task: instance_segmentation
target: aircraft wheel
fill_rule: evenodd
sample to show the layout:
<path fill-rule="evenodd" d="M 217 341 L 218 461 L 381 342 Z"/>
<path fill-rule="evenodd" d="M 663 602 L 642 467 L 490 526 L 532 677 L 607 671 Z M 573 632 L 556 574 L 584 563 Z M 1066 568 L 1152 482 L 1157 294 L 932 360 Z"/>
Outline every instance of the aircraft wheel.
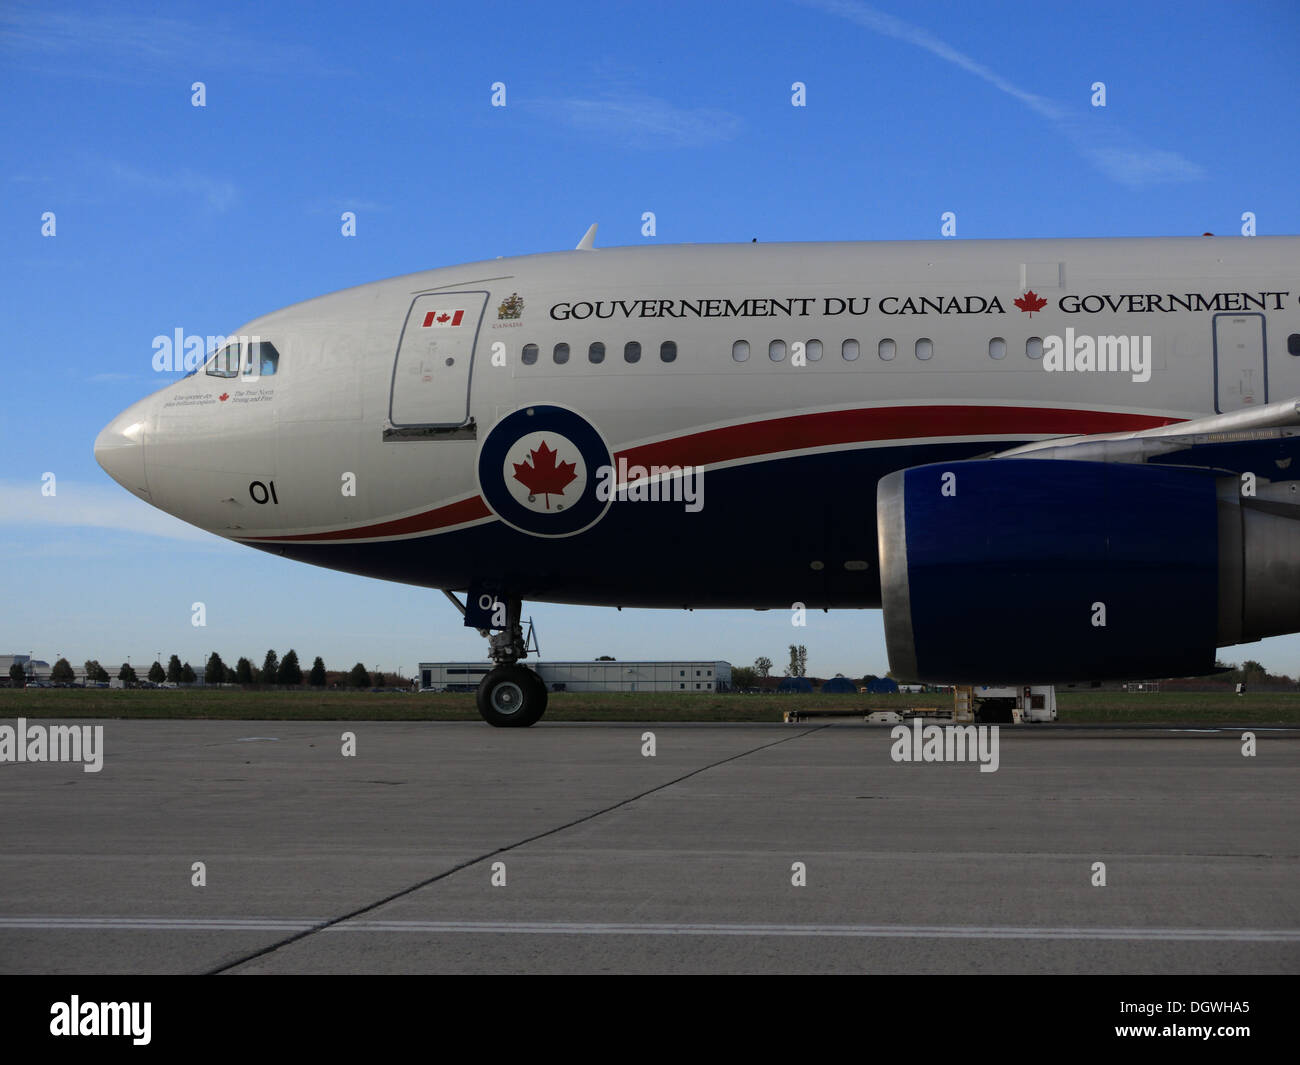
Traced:
<path fill-rule="evenodd" d="M 547 703 L 547 692 L 544 684 L 536 673 L 527 667 L 516 665 L 504 665 L 493 668 L 481 681 L 476 698 L 478 710 L 485 721 L 496 727 L 529 727 L 542 717 Z"/>

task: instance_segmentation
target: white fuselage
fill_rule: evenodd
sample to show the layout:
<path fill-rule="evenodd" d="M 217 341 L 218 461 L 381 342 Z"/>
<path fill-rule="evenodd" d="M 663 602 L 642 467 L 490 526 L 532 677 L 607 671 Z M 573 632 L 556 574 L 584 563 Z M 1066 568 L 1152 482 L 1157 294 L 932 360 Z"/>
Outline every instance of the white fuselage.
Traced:
<path fill-rule="evenodd" d="M 219 377 L 203 368 L 128 409 L 101 434 L 96 455 L 116 479 L 155 505 L 210 532 L 305 561 L 430 587 L 461 588 L 483 582 L 530 598 L 625 605 L 696 606 L 878 606 L 874 515 L 876 479 L 897 468 L 1059 436 L 1143 428 L 1300 395 L 1300 285 L 1300 237 L 649 246 L 533 255 L 438 269 L 345 290 L 257 318 L 232 334 L 272 343 L 280 356 L 274 373 Z M 702 507 L 618 497 L 586 523 L 561 524 L 606 447 L 615 467 L 696 467 L 703 478 Z M 577 462 L 573 479 L 545 494 L 511 472 L 546 460 Z M 1125 337 L 1129 360 L 1113 369 L 1091 369 L 1080 338 Z M 508 414 L 534 407 L 554 414 L 541 431 L 486 443 Z M 1072 369 L 1050 369 L 1057 339 L 1068 344 Z M 586 425 L 604 442 L 593 449 L 572 436 Z"/>

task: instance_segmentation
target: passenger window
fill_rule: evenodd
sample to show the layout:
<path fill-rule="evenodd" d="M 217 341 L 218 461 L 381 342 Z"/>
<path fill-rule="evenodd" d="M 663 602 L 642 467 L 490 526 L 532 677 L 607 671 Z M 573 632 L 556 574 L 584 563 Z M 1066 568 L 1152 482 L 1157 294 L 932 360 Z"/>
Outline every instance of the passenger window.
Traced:
<path fill-rule="evenodd" d="M 553 359 L 556 364 L 565 364 L 569 361 L 570 347 L 568 343 L 558 343 L 554 346 L 553 353 Z"/>
<path fill-rule="evenodd" d="M 816 339 L 811 339 L 806 342 L 805 349 L 805 354 L 808 361 L 818 361 L 822 358 L 823 350 L 823 346 L 821 341 Z"/>
<path fill-rule="evenodd" d="M 278 369 L 279 353 L 271 342 L 262 341 L 251 343 L 248 364 L 250 368 L 254 368 L 258 376 L 271 376 L 276 374 Z"/>
<path fill-rule="evenodd" d="M 1041 337 L 1027 337 L 1026 344 L 1026 356 L 1032 359 L 1041 359 L 1043 356 L 1043 341 Z"/>
<path fill-rule="evenodd" d="M 605 356 L 605 345 L 601 342 L 592 342 L 589 346 L 588 358 L 590 363 L 595 364 L 603 363 Z"/>
<path fill-rule="evenodd" d="M 539 351 L 538 345 L 529 343 L 522 348 L 521 360 L 524 365 L 532 365 L 537 362 Z"/>
<path fill-rule="evenodd" d="M 787 348 L 785 340 L 772 340 L 769 345 L 769 357 L 771 361 L 778 362 L 785 359 Z"/>
<path fill-rule="evenodd" d="M 989 340 L 989 354 L 992 359 L 1003 359 L 1006 354 L 1006 342 L 1004 338 L 1000 337 L 995 337 Z"/>
<path fill-rule="evenodd" d="M 842 345 L 842 356 L 845 361 L 854 361 L 858 359 L 860 355 L 860 346 L 858 340 L 854 339 L 846 339 Z"/>
<path fill-rule="evenodd" d="M 740 362 L 748 361 L 750 351 L 748 342 L 744 340 L 738 340 L 733 343 L 732 352 L 733 361 Z"/>
<path fill-rule="evenodd" d="M 210 360 L 205 371 L 207 375 L 220 378 L 233 378 L 239 374 L 241 355 L 241 345 L 237 343 L 231 343 L 220 349 Z"/>
<path fill-rule="evenodd" d="M 1300 357 L 1300 333 L 1293 333 L 1288 336 L 1287 347 L 1289 355 Z"/>
<path fill-rule="evenodd" d="M 931 358 L 933 354 L 933 343 L 931 339 L 927 338 L 921 338 L 916 341 L 915 348 L 915 354 L 917 359 L 922 360 L 927 360 Z"/>
<path fill-rule="evenodd" d="M 661 344 L 660 351 L 661 362 L 668 363 L 675 361 L 677 354 L 677 346 L 675 342 L 670 341 L 666 341 Z"/>
<path fill-rule="evenodd" d="M 896 354 L 896 343 L 894 339 L 890 338 L 884 338 L 878 342 L 878 353 L 880 360 L 889 361 L 895 358 Z"/>
<path fill-rule="evenodd" d="M 632 364 L 639 362 L 641 355 L 641 343 L 632 341 L 625 344 L 624 355 L 625 362 Z"/>

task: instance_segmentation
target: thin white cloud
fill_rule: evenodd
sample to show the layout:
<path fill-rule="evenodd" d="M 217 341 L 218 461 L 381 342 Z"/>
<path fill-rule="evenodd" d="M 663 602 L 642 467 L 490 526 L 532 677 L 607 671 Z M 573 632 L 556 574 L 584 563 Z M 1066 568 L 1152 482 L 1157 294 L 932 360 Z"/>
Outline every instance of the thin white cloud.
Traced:
<path fill-rule="evenodd" d="M 1077 149 L 1100 170 L 1117 182 L 1134 187 L 1141 187 L 1157 183 L 1201 180 L 1207 176 L 1206 168 L 1176 153 L 1142 146 L 1123 131 L 1117 129 L 1084 131 L 1075 121 L 1066 126 L 1065 131 L 1075 143 Z"/>
<path fill-rule="evenodd" d="M 203 23 L 159 15 L 117 11 L 44 10 L 32 4 L 12 4 L 0 9 L 0 50 L 13 64 L 81 76 L 101 77 L 112 71 L 120 80 L 139 81 L 163 68 L 193 70 L 195 80 L 204 80 L 203 71 L 233 68 L 255 73 L 280 73 L 290 69 L 295 75 L 330 73 L 311 48 L 294 42 L 239 34 L 211 21 Z"/>
<path fill-rule="evenodd" d="M 380 213 L 390 210 L 390 206 L 380 202 L 358 197 L 332 196 L 315 198 L 304 206 L 308 214 L 327 214 L 336 216 L 344 211 L 350 210 L 356 212 L 373 212 Z"/>
<path fill-rule="evenodd" d="M 44 536 L 38 541 L 0 540 L 0 554 L 10 563 L 19 560 L 49 560 L 53 559 L 87 561 L 119 557 L 123 549 L 120 544 L 114 544 L 101 534 L 93 540 L 89 537 L 51 538 Z"/>
<path fill-rule="evenodd" d="M 143 170 L 118 161 L 109 161 L 106 165 L 110 175 L 123 185 L 157 196 L 175 195 L 201 199 L 213 211 L 224 211 L 238 200 L 238 192 L 232 183 L 186 169 L 170 172 Z"/>
<path fill-rule="evenodd" d="M 1114 126 L 1084 125 L 1061 105 L 1049 99 L 1024 90 L 988 67 L 922 28 L 853 0 L 798 0 L 803 4 L 855 23 L 873 32 L 899 40 L 920 48 L 982 80 L 1021 103 L 1052 124 L 1073 143 L 1077 151 L 1108 177 L 1121 184 L 1138 187 L 1164 182 L 1199 180 L 1206 176 L 1205 168 L 1174 152 L 1151 148 Z"/>
<path fill-rule="evenodd" d="M 574 97 L 531 101 L 525 106 L 581 132 L 615 138 L 628 146 L 650 149 L 668 147 L 697 147 L 735 139 L 742 125 L 739 117 L 723 110 L 707 108 L 682 108 L 662 99 L 644 94 L 605 94 L 597 98 Z"/>
<path fill-rule="evenodd" d="M 121 487 L 57 479 L 55 496 L 43 496 L 41 481 L 0 481 L 0 527 L 82 527 L 106 530 L 118 530 L 183 541 L 217 543 L 221 539 L 172 517 L 135 497 Z"/>
<path fill-rule="evenodd" d="M 129 53 L 137 58 L 170 59 L 191 40 L 186 24 L 178 20 L 125 13 L 40 10 L 30 6 L 12 6 L 0 13 L 0 44 L 7 51 L 56 56 L 103 52 L 107 49 Z"/>

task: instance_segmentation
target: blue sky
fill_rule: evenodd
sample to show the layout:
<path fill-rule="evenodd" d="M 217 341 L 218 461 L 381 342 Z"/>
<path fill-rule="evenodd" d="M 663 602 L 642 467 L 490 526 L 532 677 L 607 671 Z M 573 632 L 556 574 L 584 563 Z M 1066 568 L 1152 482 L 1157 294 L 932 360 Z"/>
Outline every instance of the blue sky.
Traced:
<path fill-rule="evenodd" d="M 177 653 L 197 664 L 214 648 L 227 658 L 295 647 L 303 658 L 411 670 L 419 659 L 482 658 L 484 648 L 437 593 L 292 564 L 182 527 L 116 487 L 92 460 L 94 436 L 115 413 L 168 380 L 150 367 L 155 335 L 224 333 L 263 312 L 350 285 L 455 262 L 572 247 L 593 220 L 602 245 L 642 243 L 641 212 L 657 213 L 657 242 L 936 238 L 943 211 L 957 213 L 957 238 L 1236 234 L 1243 211 L 1254 211 L 1260 234 L 1300 233 L 1300 145 L 1293 107 L 1300 98 L 1300 9 L 1293 3 L 858 3 L 824 1 L 729 4 L 169 4 L 6 4 L 0 11 L 0 307 L 7 381 L 0 419 L 0 554 L 9 573 L 0 616 L 0 651 L 116 662 Z M 789 642 L 806 643 L 815 674 L 882 672 L 887 667 L 878 612 L 816 613 L 794 630 L 786 613 L 622 611 L 529 604 L 548 658 L 718 657 L 741 665 L 764 653 L 782 666 Z M 1290 636 L 1228 653 L 1300 673 L 1300 638 Z M 339 236 L 341 211 L 357 212 L 357 237 Z M 806 82 L 808 107 L 790 106 L 792 82 Z M 488 106 L 495 81 L 506 83 L 507 107 Z M 190 625 L 192 602 L 206 603 L 207 627 Z M 192 82 L 206 83 L 206 108 L 191 107 Z M 1106 83 L 1107 107 L 1090 106 L 1093 82 Z M 57 236 L 40 235 L 45 211 L 56 213 Z M 56 474 L 56 496 L 41 496 L 43 474 Z"/>

